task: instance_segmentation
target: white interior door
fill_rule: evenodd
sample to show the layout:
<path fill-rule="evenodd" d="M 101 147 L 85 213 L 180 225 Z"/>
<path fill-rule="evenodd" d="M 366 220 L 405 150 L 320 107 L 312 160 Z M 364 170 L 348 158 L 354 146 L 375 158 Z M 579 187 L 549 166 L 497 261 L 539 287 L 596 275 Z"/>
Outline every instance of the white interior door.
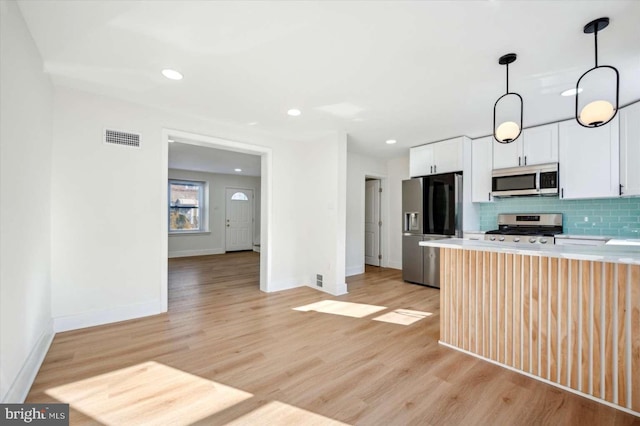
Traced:
<path fill-rule="evenodd" d="M 381 266 L 380 240 L 381 234 L 380 229 L 382 224 L 380 219 L 381 199 L 380 193 L 381 185 L 380 180 L 367 180 L 365 188 L 365 263 L 376 266 Z"/>
<path fill-rule="evenodd" d="M 226 251 L 252 250 L 253 246 L 253 190 L 249 189 L 226 188 Z"/>

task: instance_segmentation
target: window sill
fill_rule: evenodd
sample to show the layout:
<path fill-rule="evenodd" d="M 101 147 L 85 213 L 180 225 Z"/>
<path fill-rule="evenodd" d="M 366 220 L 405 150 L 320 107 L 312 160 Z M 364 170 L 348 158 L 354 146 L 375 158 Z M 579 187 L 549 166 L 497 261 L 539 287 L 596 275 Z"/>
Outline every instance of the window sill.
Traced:
<path fill-rule="evenodd" d="M 181 231 L 179 232 L 170 232 L 167 234 L 171 237 L 177 236 L 196 235 L 209 235 L 212 233 L 209 231 Z"/>

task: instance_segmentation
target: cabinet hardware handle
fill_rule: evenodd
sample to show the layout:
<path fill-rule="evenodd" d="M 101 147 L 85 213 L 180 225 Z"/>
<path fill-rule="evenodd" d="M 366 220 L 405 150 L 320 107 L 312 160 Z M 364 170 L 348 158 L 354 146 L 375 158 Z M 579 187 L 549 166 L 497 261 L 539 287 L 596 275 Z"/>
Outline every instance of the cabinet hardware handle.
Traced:
<path fill-rule="evenodd" d="M 521 158 L 519 155 L 518 160 L 518 165 L 521 166 Z"/>
<path fill-rule="evenodd" d="M 564 198 L 564 190 L 565 189 L 561 188 L 561 198 Z"/>
<path fill-rule="evenodd" d="M 430 166 L 430 173 L 433 173 L 433 166 Z"/>
<path fill-rule="evenodd" d="M 524 164 L 526 167 L 527 163 L 527 156 L 524 156 Z"/>
<path fill-rule="evenodd" d="M 488 195 L 488 201 L 491 201 L 491 192 L 489 192 Z"/>
<path fill-rule="evenodd" d="M 434 173 L 436 173 L 436 167 L 438 166 L 434 165 L 433 168 Z"/>
<path fill-rule="evenodd" d="M 623 193 L 623 189 L 622 191 L 623 185 L 621 184 L 619 184 L 619 195 L 621 196 Z"/>

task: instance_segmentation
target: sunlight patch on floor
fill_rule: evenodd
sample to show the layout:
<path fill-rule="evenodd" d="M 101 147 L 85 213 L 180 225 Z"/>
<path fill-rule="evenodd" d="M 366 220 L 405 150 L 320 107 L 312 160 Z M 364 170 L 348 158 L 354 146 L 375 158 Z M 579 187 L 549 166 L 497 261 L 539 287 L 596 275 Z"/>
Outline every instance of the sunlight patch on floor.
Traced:
<path fill-rule="evenodd" d="M 138 424 L 189 425 L 253 397 L 253 394 L 211 381 L 156 362 L 151 361 L 50 389 L 45 392 L 63 403 L 69 403 L 71 408 L 81 412 L 99 422 L 107 425 Z"/>
<path fill-rule="evenodd" d="M 409 325 L 414 323 L 429 316 L 433 315 L 432 313 L 428 312 L 419 311 L 403 309 L 398 309 L 393 311 L 374 318 L 372 320 L 396 324 L 405 325 Z"/>
<path fill-rule="evenodd" d="M 362 318 L 388 308 L 387 307 L 348 302 L 331 300 L 322 301 L 294 308 L 292 309 L 299 311 L 313 311 L 357 318 Z"/>
<path fill-rule="evenodd" d="M 296 407 L 288 404 L 277 401 L 272 401 L 226 424 L 235 426 L 246 425 L 282 425 L 331 426 L 345 425 L 347 424 Z"/>

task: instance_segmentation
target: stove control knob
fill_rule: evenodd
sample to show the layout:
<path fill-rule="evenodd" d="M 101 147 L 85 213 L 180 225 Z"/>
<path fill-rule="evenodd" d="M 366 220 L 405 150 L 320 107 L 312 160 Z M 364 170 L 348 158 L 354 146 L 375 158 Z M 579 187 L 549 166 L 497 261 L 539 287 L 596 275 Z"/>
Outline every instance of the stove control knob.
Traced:
<path fill-rule="evenodd" d="M 520 238 L 518 237 L 514 237 L 513 242 L 519 242 L 520 240 Z"/>
<path fill-rule="evenodd" d="M 502 235 L 500 238 L 499 236 L 499 241 L 504 241 L 505 239 L 504 235 L 503 237 Z"/>
<path fill-rule="evenodd" d="M 529 237 L 529 241 L 530 243 L 534 243 L 536 242 L 536 238 L 532 238 L 534 237 L 530 238 Z"/>
<path fill-rule="evenodd" d="M 495 241 L 496 239 L 496 237 L 495 236 L 491 236 L 490 239 L 491 241 Z"/>
<path fill-rule="evenodd" d="M 540 243 L 545 244 L 546 244 L 548 240 L 546 238 L 542 238 L 541 240 L 540 238 Z"/>

